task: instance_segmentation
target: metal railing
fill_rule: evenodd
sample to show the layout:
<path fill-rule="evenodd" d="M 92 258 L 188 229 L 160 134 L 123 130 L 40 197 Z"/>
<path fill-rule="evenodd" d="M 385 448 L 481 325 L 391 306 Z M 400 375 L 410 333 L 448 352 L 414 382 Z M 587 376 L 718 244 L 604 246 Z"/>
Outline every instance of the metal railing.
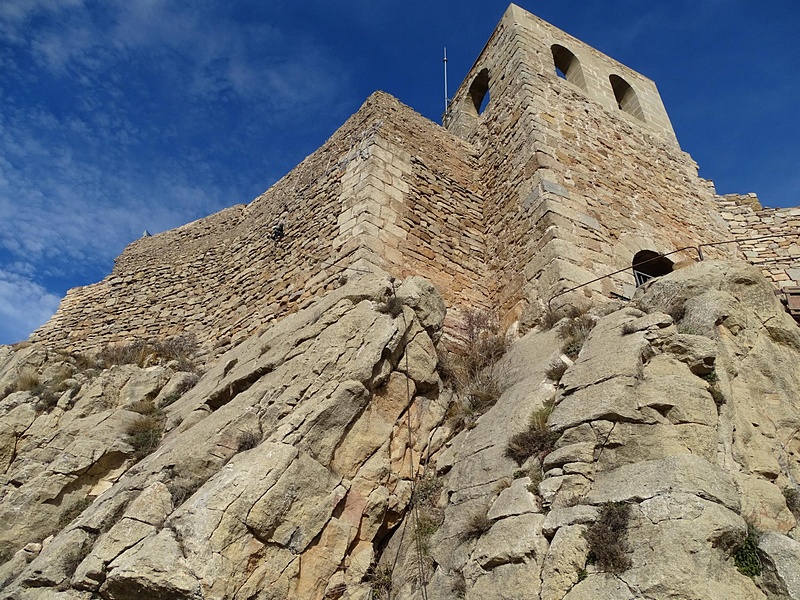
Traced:
<path fill-rule="evenodd" d="M 699 244 L 695 246 L 687 246 L 665 254 L 661 254 L 655 257 L 642 261 L 638 262 L 634 265 L 617 270 L 602 276 L 560 292 L 551 296 L 547 303 L 548 310 L 551 310 L 551 303 L 556 298 L 602 280 L 651 262 L 656 261 L 668 256 L 689 250 L 696 251 L 700 261 L 706 260 L 702 249 L 705 247 L 713 247 L 727 244 L 754 241 L 758 241 L 767 239 L 800 237 L 800 232 L 796 233 L 782 234 L 776 234 L 746 238 L 739 238 L 718 242 L 714 242 Z M 763 264 L 769 262 L 778 262 L 784 260 L 800 260 L 800 256 L 794 257 L 789 256 L 785 257 L 777 257 L 758 262 L 751 262 L 752 265 Z"/>

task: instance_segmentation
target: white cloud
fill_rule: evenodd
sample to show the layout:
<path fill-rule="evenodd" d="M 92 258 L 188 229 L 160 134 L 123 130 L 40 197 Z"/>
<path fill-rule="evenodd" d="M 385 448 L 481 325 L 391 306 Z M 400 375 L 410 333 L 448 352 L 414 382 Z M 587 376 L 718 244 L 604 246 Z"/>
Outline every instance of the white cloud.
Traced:
<path fill-rule="evenodd" d="M 40 285 L 27 278 L 0 269 L 0 342 L 12 343 L 26 339 L 33 330 L 45 323 L 56 310 L 60 301 L 59 297 L 49 292 Z"/>

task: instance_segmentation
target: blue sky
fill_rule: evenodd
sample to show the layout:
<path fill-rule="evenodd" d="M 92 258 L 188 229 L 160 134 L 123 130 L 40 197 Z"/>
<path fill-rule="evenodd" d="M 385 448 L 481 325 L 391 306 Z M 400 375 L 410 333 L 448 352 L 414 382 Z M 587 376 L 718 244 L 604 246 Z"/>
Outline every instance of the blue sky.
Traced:
<path fill-rule="evenodd" d="M 1 0 L 0 5 L 0 344 L 22 340 L 52 314 L 68 288 L 98 281 L 110 272 L 114 258 L 145 229 L 156 233 L 256 197 L 322 143 L 374 90 L 383 89 L 437 122 L 443 109 L 441 49 L 447 45 L 451 91 L 458 85 L 507 7 L 507 2 L 491 0 L 268 0 Z M 699 162 L 701 175 L 714 180 L 720 193 L 755 191 L 768 206 L 800 205 L 800 41 L 800 4 L 794 0 L 671 0 L 667 3 L 626 0 L 521 0 L 519 5 L 656 81 L 682 146 Z"/>

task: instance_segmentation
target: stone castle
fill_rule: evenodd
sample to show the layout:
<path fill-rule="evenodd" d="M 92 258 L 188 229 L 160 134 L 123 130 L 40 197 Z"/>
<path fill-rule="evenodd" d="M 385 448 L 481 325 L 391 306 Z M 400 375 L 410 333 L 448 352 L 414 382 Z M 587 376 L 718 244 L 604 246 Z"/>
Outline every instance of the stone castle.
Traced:
<path fill-rule="evenodd" d="M 112 274 L 99 283 L 69 291 L 55 316 L 31 337 L 68 350 L 91 350 L 109 342 L 192 333 L 206 347 L 234 344 L 339 285 L 344 274 L 379 270 L 401 278 L 413 273 L 428 278 L 441 290 L 451 310 L 451 326 L 463 307 L 496 310 L 505 328 L 541 310 L 552 298 L 553 308 L 611 296 L 629 298 L 638 282 L 700 257 L 743 257 L 760 267 L 780 290 L 800 286 L 800 209 L 762 209 L 754 195 L 717 196 L 712 183 L 698 177 L 698 166 L 680 147 L 654 82 L 512 4 L 453 98 L 442 128 L 384 93 L 376 92 L 327 142 L 258 198 L 170 231 L 134 241 L 116 261 Z"/>
<path fill-rule="evenodd" d="M 0 600 L 619 600 L 800 600 L 800 330 L 790 316 L 798 283 L 800 209 L 762 210 L 753 196 L 718 196 L 677 143 L 654 83 L 512 5 L 454 98 L 442 128 L 378 92 L 322 147 L 257 200 L 129 245 L 105 281 L 69 292 L 56 315 L 26 343 L 0 348 Z M 194 333 L 206 352 L 168 352 L 155 338 Z M 475 308 L 498 313 L 499 330 Z"/>

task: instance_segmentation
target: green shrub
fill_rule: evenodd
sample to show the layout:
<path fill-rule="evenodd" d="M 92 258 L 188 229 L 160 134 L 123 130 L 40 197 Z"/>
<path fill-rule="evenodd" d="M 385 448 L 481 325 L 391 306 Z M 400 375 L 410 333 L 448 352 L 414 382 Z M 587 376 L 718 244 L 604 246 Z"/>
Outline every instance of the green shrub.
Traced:
<path fill-rule="evenodd" d="M 174 392 L 169 394 L 162 399 L 159 406 L 163 409 L 171 405 L 181 398 L 181 394 L 178 392 Z"/>
<path fill-rule="evenodd" d="M 601 508 L 597 521 L 588 527 L 584 535 L 588 543 L 589 551 L 589 561 L 597 566 L 600 570 L 618 575 L 630 567 L 630 560 L 626 553 L 627 549 L 627 533 L 630 516 L 630 506 L 623 503 L 606 503 Z"/>
<path fill-rule="evenodd" d="M 701 378 L 705 380 L 707 382 L 712 385 L 716 384 L 718 381 L 718 377 L 714 369 L 712 371 L 706 374 L 701 376 Z"/>
<path fill-rule="evenodd" d="M 759 533 L 752 525 L 748 523 L 748 530 L 746 539 L 734 554 L 734 562 L 737 569 L 744 575 L 752 578 L 761 575 L 762 567 L 757 548 L 758 543 Z"/>

